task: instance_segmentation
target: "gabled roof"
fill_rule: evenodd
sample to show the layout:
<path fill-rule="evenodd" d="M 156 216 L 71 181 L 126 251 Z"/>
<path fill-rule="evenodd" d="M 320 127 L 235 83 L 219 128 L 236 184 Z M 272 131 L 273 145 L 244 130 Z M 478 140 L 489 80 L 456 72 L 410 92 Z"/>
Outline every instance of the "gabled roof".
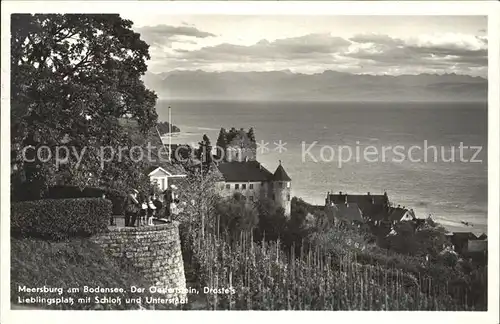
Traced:
<path fill-rule="evenodd" d="M 164 163 L 155 164 L 150 166 L 146 169 L 146 173 L 149 175 L 156 170 L 159 169 L 167 173 L 168 176 L 182 175 L 186 174 L 182 167 L 182 166 L 179 165 L 166 162 L 162 162 Z"/>
<path fill-rule="evenodd" d="M 371 195 L 373 194 L 359 195 L 343 194 L 341 193 L 337 194 L 333 194 L 329 193 L 327 198 L 331 203 L 336 204 L 349 203 L 349 204 L 353 203 L 358 205 L 364 215 L 372 219 L 379 218 L 385 218 L 386 212 L 386 208 L 388 205 L 388 198 L 386 194 L 380 195 Z"/>
<path fill-rule="evenodd" d="M 337 212 L 337 216 L 342 219 L 352 222 L 353 221 L 363 222 L 363 220 L 362 213 L 357 204 L 353 203 L 349 203 L 347 204 L 344 203 L 340 204 L 335 204 L 333 207 L 336 212 Z"/>
<path fill-rule="evenodd" d="M 151 166 L 146 169 L 146 172 L 149 176 L 158 170 L 163 171 L 167 176 L 171 176 L 172 174 L 166 170 L 159 166 Z"/>
<path fill-rule="evenodd" d="M 398 221 L 402 219 L 403 217 L 408 211 L 407 209 L 397 207 L 395 208 L 391 208 L 391 210 L 389 212 L 389 220 L 394 221 Z"/>
<path fill-rule="evenodd" d="M 291 179 L 286 172 L 281 164 L 281 160 L 280 163 L 275 172 L 273 176 L 273 180 L 276 181 L 291 181 Z"/>
<path fill-rule="evenodd" d="M 260 181 L 271 181 L 273 178 L 273 174 L 269 171 L 257 161 L 246 161 L 242 162 L 236 161 L 230 162 L 224 162 L 219 164 L 218 168 L 223 177 L 225 181 L 232 182 Z"/>
<path fill-rule="evenodd" d="M 477 239 L 476 235 L 474 233 L 470 232 L 453 232 L 453 237 L 460 239 Z"/>

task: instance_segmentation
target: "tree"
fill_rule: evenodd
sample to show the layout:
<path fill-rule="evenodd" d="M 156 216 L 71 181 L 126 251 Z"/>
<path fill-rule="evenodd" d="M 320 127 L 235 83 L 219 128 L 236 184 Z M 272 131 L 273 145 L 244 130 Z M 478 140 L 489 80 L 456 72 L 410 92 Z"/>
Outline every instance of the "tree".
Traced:
<path fill-rule="evenodd" d="M 225 233 L 230 235 L 233 239 L 239 237 L 241 232 L 250 233 L 258 225 L 259 220 L 256 208 L 252 204 L 247 204 L 245 199 L 241 194 L 237 193 L 234 196 L 220 200 L 216 206 L 215 214 L 217 218 L 216 230 L 220 234 Z"/>
<path fill-rule="evenodd" d="M 204 237 L 206 231 L 210 230 L 214 233 L 214 215 L 217 203 L 221 199 L 216 186 L 216 182 L 220 180 L 217 173 L 213 169 L 209 169 L 208 172 L 204 172 L 199 168 L 190 171 L 185 179 L 179 189 L 179 198 L 183 212 L 179 215 L 177 220 L 187 226 L 189 230 L 197 233 L 200 237 Z"/>
<path fill-rule="evenodd" d="M 26 170 L 26 180 L 35 179 L 45 186 L 54 181 L 59 166 L 53 159 L 47 162 L 33 161 L 37 172 L 30 172 L 30 163 L 23 160 L 21 154 L 26 139 L 30 139 L 35 147 L 48 146 L 53 153 L 58 146 L 64 146 L 70 149 L 65 162 L 66 173 L 72 182 L 81 186 L 100 183 L 103 177 L 109 179 L 113 173 L 125 182 L 133 176 L 134 170 L 130 171 L 128 162 L 122 165 L 111 163 L 103 168 L 101 164 L 102 147 L 119 147 L 133 144 L 117 122 L 118 118 L 126 116 L 138 121 L 141 131 L 145 133 L 158 121 L 155 107 L 157 95 L 145 87 L 141 77 L 147 70 L 146 62 L 149 58 L 148 45 L 140 39 L 140 35 L 131 29 L 132 22 L 114 14 L 13 14 L 11 18 L 11 127 L 12 150 L 15 154 L 12 162 L 19 169 Z M 80 162 L 77 157 L 84 154 Z"/>
<path fill-rule="evenodd" d="M 256 240 L 260 241 L 264 237 L 266 240 L 273 241 L 277 240 L 278 238 L 285 239 L 287 234 L 287 219 L 284 213 L 284 209 L 278 205 L 273 200 L 266 198 L 262 198 L 256 202 L 256 207 L 258 215 L 258 227 L 255 234 Z"/>
<path fill-rule="evenodd" d="M 250 128 L 247 134 L 249 139 L 253 142 L 255 142 L 255 136 L 253 127 L 251 128 Z"/>
<path fill-rule="evenodd" d="M 203 137 L 202 141 L 198 143 L 199 145 L 198 149 L 196 152 L 196 156 L 201 162 L 202 169 L 206 172 L 213 161 L 212 153 L 212 148 L 210 140 L 206 134 L 204 134 Z"/>
<path fill-rule="evenodd" d="M 226 129 L 222 128 L 221 127 L 216 144 L 217 152 L 216 150 L 217 158 L 219 159 L 226 154 L 225 149 L 227 145 Z"/>
<path fill-rule="evenodd" d="M 168 122 L 164 121 L 165 122 L 158 122 L 157 125 L 158 132 L 162 135 L 169 134 L 169 132 L 173 133 L 178 132 L 180 132 L 180 128 L 174 125 L 170 125 Z"/>

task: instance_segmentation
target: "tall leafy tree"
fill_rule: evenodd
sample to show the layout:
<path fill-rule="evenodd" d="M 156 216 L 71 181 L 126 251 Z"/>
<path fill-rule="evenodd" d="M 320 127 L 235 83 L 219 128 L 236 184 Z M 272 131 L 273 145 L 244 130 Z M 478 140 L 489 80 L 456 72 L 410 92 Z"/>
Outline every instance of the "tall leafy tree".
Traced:
<path fill-rule="evenodd" d="M 56 146 L 64 145 L 71 149 L 64 169 L 70 180 L 81 186 L 111 179 L 117 174 L 126 183 L 129 176 L 135 179 L 142 174 L 140 163 L 132 165 L 130 158 L 120 164 L 110 162 L 102 169 L 100 161 L 101 147 L 109 146 L 114 148 L 133 144 L 117 122 L 117 118 L 126 116 L 138 121 L 141 131 L 146 132 L 157 122 L 157 115 L 154 109 L 157 97 L 155 93 L 146 88 L 140 77 L 147 71 L 146 61 L 150 58 L 147 44 L 140 39 L 140 35 L 131 29 L 132 22 L 113 14 L 13 14 L 11 18 L 11 135 L 14 169 L 25 170 L 27 182 L 37 178 L 38 183 L 46 184 L 53 180 L 57 170 L 53 160 L 44 163 L 34 162 L 34 168 L 30 168 L 20 154 L 27 140 L 35 147 L 43 145 L 48 146 L 53 152 Z M 81 152 L 85 154 L 78 164 L 78 156 Z"/>
<path fill-rule="evenodd" d="M 220 130 L 216 144 L 217 151 L 216 152 L 217 158 L 219 159 L 225 155 L 226 154 L 225 150 L 227 145 L 226 129 L 222 128 Z"/>
<path fill-rule="evenodd" d="M 185 224 L 189 227 L 189 231 L 199 237 L 204 237 L 206 230 L 215 233 L 214 223 L 216 223 L 214 216 L 217 204 L 220 199 L 220 193 L 216 183 L 220 181 L 220 174 L 211 169 L 207 172 L 203 172 L 199 168 L 195 168 L 188 173 L 186 179 L 182 183 L 179 189 L 179 198 L 183 212 L 177 216 L 177 220 Z"/>
<path fill-rule="evenodd" d="M 212 147 L 211 142 L 209 138 L 206 134 L 204 134 L 201 142 L 198 142 L 199 146 L 196 152 L 196 156 L 201 162 L 201 166 L 203 171 L 206 172 L 208 171 L 213 161 L 212 152 Z"/>
<path fill-rule="evenodd" d="M 253 142 L 255 142 L 255 135 L 253 127 L 251 127 L 248 132 L 247 134 L 249 139 Z"/>

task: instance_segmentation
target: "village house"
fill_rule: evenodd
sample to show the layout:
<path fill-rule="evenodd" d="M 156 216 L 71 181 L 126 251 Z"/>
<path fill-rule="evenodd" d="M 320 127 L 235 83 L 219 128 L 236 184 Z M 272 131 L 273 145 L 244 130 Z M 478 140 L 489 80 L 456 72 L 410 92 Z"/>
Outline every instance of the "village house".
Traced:
<path fill-rule="evenodd" d="M 216 167 L 220 173 L 221 179 L 217 184 L 222 196 L 231 196 L 238 192 L 249 202 L 256 201 L 265 197 L 273 200 L 281 207 L 285 210 L 285 215 L 290 217 L 291 209 L 291 179 L 280 162 L 274 173 L 272 173 L 264 167 L 261 163 L 257 161 L 256 143 L 252 131 L 246 132 L 242 129 L 236 131 L 233 127 L 229 132 L 222 128 L 217 141 L 217 146 L 220 152 L 224 156 L 219 156 L 220 162 L 216 163 Z"/>
<path fill-rule="evenodd" d="M 479 239 L 479 238 L 475 240 L 468 240 L 467 243 L 466 252 L 467 254 L 484 253 L 487 251 L 488 244 L 488 240 L 486 239 Z"/>
<path fill-rule="evenodd" d="M 153 184 L 157 185 L 158 189 L 162 191 L 166 190 L 169 186 L 174 185 L 179 186 L 182 180 L 186 178 L 186 175 L 180 167 L 176 167 L 176 165 L 167 163 L 163 163 L 160 165 L 154 165 L 149 167 L 146 171 L 150 179 Z"/>
<path fill-rule="evenodd" d="M 369 192 L 365 195 L 353 195 L 340 192 L 336 194 L 328 192 L 325 201 L 325 206 L 331 206 L 343 204 L 355 204 L 360 211 L 365 222 L 373 223 L 380 222 L 386 219 L 389 211 L 389 200 L 386 192 L 381 195 L 373 195 Z"/>
<path fill-rule="evenodd" d="M 400 222 L 408 221 L 412 221 L 416 219 L 414 211 L 411 209 L 409 210 L 404 207 L 402 207 L 402 209 L 399 205 L 398 207 L 390 207 L 389 209 L 388 216 L 388 220 L 393 224 Z"/>
<path fill-rule="evenodd" d="M 450 243 L 454 246 L 454 250 L 460 254 L 464 254 L 467 250 L 468 245 L 470 241 L 476 241 L 478 238 L 471 232 L 455 232 L 451 233 L 447 233 L 447 237 Z"/>
<path fill-rule="evenodd" d="M 335 214 L 337 221 L 343 222 L 352 225 L 361 225 L 364 221 L 362 213 L 360 209 L 356 203 L 342 203 L 340 204 L 333 204 L 332 208 Z"/>

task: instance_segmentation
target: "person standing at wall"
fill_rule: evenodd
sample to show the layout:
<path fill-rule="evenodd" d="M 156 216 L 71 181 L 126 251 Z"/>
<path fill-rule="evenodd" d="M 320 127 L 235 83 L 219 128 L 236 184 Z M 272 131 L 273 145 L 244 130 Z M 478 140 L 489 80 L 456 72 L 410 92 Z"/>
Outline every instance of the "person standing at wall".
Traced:
<path fill-rule="evenodd" d="M 161 195 L 156 195 L 156 194 L 154 195 L 153 204 L 155 205 L 156 209 L 155 215 L 157 219 L 158 218 L 161 217 L 163 210 L 163 203 L 161 199 Z"/>
<path fill-rule="evenodd" d="M 147 198 L 145 194 L 141 194 L 139 202 L 140 202 L 141 206 L 139 214 L 140 215 L 139 218 L 138 226 L 142 226 L 146 224 L 147 212 L 148 206 L 147 202 L 148 204 Z"/>
<path fill-rule="evenodd" d="M 149 195 L 149 196 L 147 204 L 148 204 L 147 209 L 147 225 L 151 226 L 154 225 L 153 222 L 153 218 L 157 209 L 154 203 L 154 194 Z"/>
<path fill-rule="evenodd" d="M 165 218 L 170 220 L 171 218 L 171 205 L 173 202 L 173 190 L 175 187 L 176 186 L 172 185 L 164 191 L 164 195 L 165 211 Z"/>
<path fill-rule="evenodd" d="M 136 225 L 135 224 L 136 220 L 138 211 L 139 211 L 139 203 L 137 199 L 137 196 L 138 192 L 136 189 L 132 189 L 130 193 L 127 196 L 125 203 L 125 226 L 127 227 Z"/>

